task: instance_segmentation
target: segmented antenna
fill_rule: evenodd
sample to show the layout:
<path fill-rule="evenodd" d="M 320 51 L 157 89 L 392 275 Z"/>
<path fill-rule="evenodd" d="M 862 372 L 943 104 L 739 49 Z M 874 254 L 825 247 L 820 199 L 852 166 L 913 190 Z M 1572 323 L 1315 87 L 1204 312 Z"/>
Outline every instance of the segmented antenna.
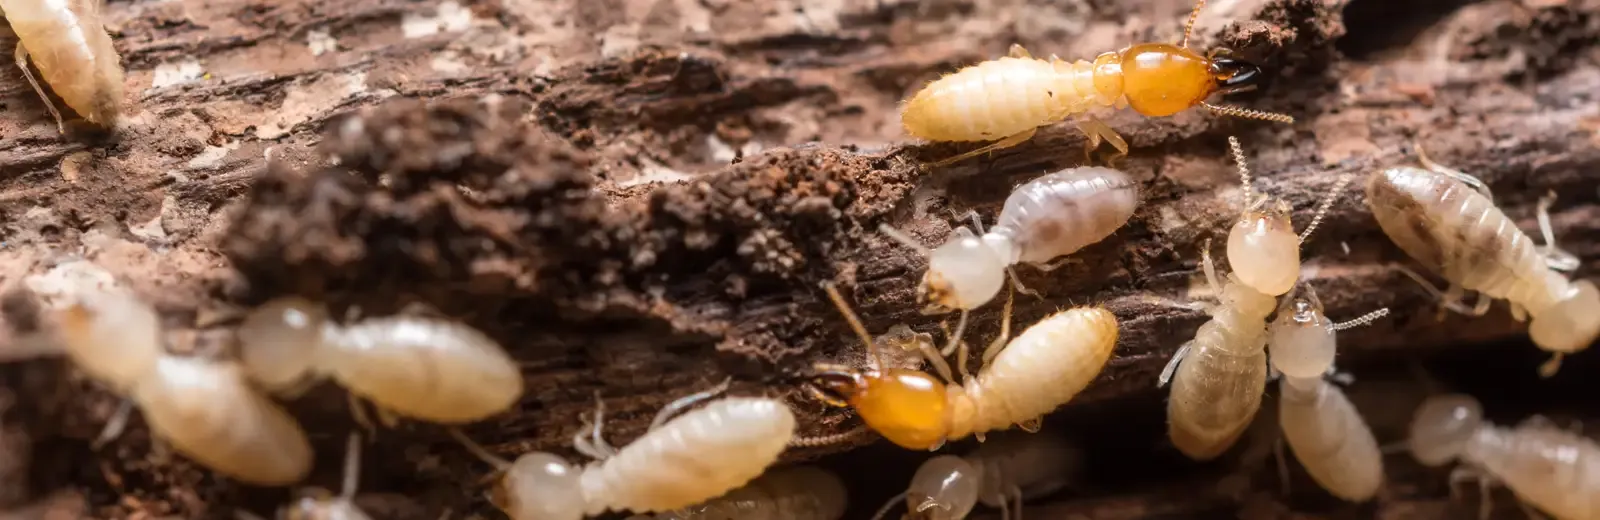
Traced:
<path fill-rule="evenodd" d="M 854 331 L 865 345 L 867 350 L 869 361 L 874 369 L 880 369 L 885 366 L 882 362 L 881 358 L 871 337 L 858 317 L 848 305 L 832 282 L 823 282 L 823 288 Z"/>
<path fill-rule="evenodd" d="M 1193 28 L 1202 9 L 1206 5 L 1206 0 L 1199 0 L 1193 9 L 1185 25 L 1183 36 L 1179 47 L 1187 47 Z"/>
<path fill-rule="evenodd" d="M 1326 195 L 1319 205 L 1309 226 L 1298 237 L 1299 241 L 1304 242 L 1317 228 L 1339 195 L 1347 186 L 1352 181 L 1352 176 L 1348 173 L 1340 176 L 1337 180 L 1331 191 Z"/>
<path fill-rule="evenodd" d="M 833 445 L 838 444 L 855 436 L 865 431 L 868 428 L 864 423 L 844 432 L 819 436 L 809 437 L 793 437 L 788 443 L 788 447 L 797 447 L 806 448 Z"/>
<path fill-rule="evenodd" d="M 1247 164 L 1246 157 L 1243 152 L 1239 140 L 1233 136 L 1229 136 L 1228 139 L 1233 156 L 1240 174 L 1241 186 L 1247 201 L 1251 199 L 1253 194 L 1250 171 Z"/>
<path fill-rule="evenodd" d="M 1367 325 L 1383 317 L 1387 316 L 1390 312 L 1388 307 L 1378 309 L 1367 314 L 1353 319 L 1335 324 L 1329 328 L 1333 331 L 1338 331 Z"/>
<path fill-rule="evenodd" d="M 1296 119 L 1290 115 L 1256 110 L 1226 105 L 1215 105 L 1203 102 L 1202 105 L 1217 114 L 1234 117 L 1263 120 L 1288 124 L 1292 124 Z"/>

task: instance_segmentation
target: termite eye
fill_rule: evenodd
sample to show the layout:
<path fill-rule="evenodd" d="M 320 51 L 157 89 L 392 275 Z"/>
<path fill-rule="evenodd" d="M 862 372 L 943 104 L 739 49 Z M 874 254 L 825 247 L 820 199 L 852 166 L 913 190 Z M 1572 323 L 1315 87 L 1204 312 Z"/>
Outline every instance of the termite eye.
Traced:
<path fill-rule="evenodd" d="M 1216 89 L 1223 94 L 1228 94 L 1248 91 L 1259 87 L 1258 82 L 1263 78 L 1263 74 L 1259 66 L 1242 60 L 1228 57 L 1217 57 L 1212 59 L 1211 66 L 1211 72 L 1216 82 Z"/>

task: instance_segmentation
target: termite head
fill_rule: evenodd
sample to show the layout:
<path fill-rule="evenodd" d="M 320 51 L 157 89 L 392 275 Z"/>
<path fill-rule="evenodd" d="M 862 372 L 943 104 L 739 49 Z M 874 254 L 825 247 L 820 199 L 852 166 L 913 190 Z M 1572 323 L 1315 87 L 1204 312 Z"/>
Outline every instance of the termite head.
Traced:
<path fill-rule="evenodd" d="M 912 479 L 906 495 L 908 518 L 920 520 L 950 520 L 966 518 L 977 503 L 980 484 L 983 480 L 982 468 L 972 464 L 963 458 L 951 455 L 941 455 L 927 460 L 919 468 Z"/>
<path fill-rule="evenodd" d="M 1270 359 L 1275 368 L 1288 377 L 1305 379 L 1319 377 L 1324 374 L 1333 363 L 1336 351 L 1335 325 L 1324 316 L 1323 307 L 1314 290 L 1307 286 L 1302 293 L 1291 298 L 1286 298 L 1277 311 L 1278 316 L 1270 327 Z"/>
<path fill-rule="evenodd" d="M 325 308 L 321 305 L 299 297 L 284 297 L 269 302 L 257 308 L 248 315 L 238 330 L 240 357 L 250 377 L 269 391 L 281 391 L 296 387 L 308 377 L 327 321 Z"/>
<path fill-rule="evenodd" d="M 1571 284 L 1570 288 L 1562 298 L 1546 310 L 1533 314 L 1529 329 L 1531 340 L 1543 350 L 1560 353 L 1570 353 L 1585 349 L 1600 336 L 1600 292 L 1590 280 L 1580 280 Z"/>
<path fill-rule="evenodd" d="M 949 241 L 929 252 L 929 266 L 919 290 L 919 298 L 934 306 L 949 309 L 972 309 L 984 304 L 996 296 L 1004 284 L 1006 264 L 999 254 L 981 238 L 968 233 L 961 233 Z"/>
<path fill-rule="evenodd" d="M 1143 115 L 1154 117 L 1169 116 L 1200 104 L 1220 87 L 1212 60 L 1184 47 L 1162 43 L 1146 43 L 1131 46 L 1120 53 L 1120 64 L 1124 95 L 1130 107 Z"/>
<path fill-rule="evenodd" d="M 877 371 L 862 371 L 835 365 L 818 365 L 813 379 L 808 387 L 817 398 L 832 405 L 852 407 L 867 425 L 892 442 L 908 449 L 928 450 L 935 449 L 944 443 L 947 430 L 947 398 L 945 385 L 932 375 L 914 370 L 892 369 Z"/>
<path fill-rule="evenodd" d="M 75 303 L 60 311 L 55 318 L 63 348 L 76 365 L 90 375 L 120 390 L 127 390 L 147 374 L 156 369 L 157 361 L 164 352 L 160 320 L 155 310 L 135 296 L 121 291 L 107 291 Z"/>
<path fill-rule="evenodd" d="M 581 470 L 572 466 L 559 456 L 544 452 L 530 452 L 519 457 L 507 468 L 489 494 L 490 502 L 512 518 L 568 519 L 582 519 L 588 507 L 581 483 Z"/>
<path fill-rule="evenodd" d="M 1267 202 L 1259 198 L 1230 230 L 1227 247 L 1228 259 L 1234 273 L 1241 282 L 1266 295 L 1275 296 L 1284 294 L 1292 289 L 1300 274 L 1300 240 L 1293 228 L 1289 215 L 1290 208 L 1282 201 Z"/>
<path fill-rule="evenodd" d="M 1471 438 L 1483 424 L 1481 406 L 1475 398 L 1461 394 L 1447 394 L 1428 398 L 1418 409 L 1411 424 L 1409 444 L 1413 456 L 1424 466 L 1437 466 L 1450 462 L 1462 452 Z"/>
<path fill-rule="evenodd" d="M 1218 93 L 1228 94 L 1251 91 L 1259 86 L 1259 82 L 1264 76 L 1260 67 L 1253 63 L 1235 57 L 1230 49 L 1222 48 L 1212 49 L 1208 56 L 1210 63 L 1210 71 Z"/>

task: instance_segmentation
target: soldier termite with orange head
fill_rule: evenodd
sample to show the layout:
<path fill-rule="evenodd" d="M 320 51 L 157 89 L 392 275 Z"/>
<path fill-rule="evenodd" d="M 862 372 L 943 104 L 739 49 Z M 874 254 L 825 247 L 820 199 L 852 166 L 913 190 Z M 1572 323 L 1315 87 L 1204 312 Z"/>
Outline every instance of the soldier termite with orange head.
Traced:
<path fill-rule="evenodd" d="M 1561 356 L 1588 348 L 1600 334 L 1600 292 L 1590 280 L 1572 281 L 1557 271 L 1577 268 L 1577 259 L 1556 247 L 1547 211 L 1554 198 L 1553 193 L 1538 204 L 1539 223 L 1546 245 L 1539 247 L 1497 208 L 1478 179 L 1422 158 L 1424 168 L 1400 167 L 1373 172 L 1366 185 L 1367 201 L 1381 228 L 1404 252 L 1450 282 L 1449 290 L 1442 293 L 1410 270 L 1401 269 L 1441 299 L 1445 308 L 1477 317 L 1487 313 L 1494 297 L 1509 300 L 1513 316 L 1519 320 L 1531 317 L 1529 332 L 1534 344 L 1554 355 L 1541 369 L 1542 375 L 1551 376 L 1559 369 Z M 1470 310 L 1460 303 L 1468 289 L 1479 293 L 1478 304 Z"/>
<path fill-rule="evenodd" d="M 1455 460 L 1463 462 L 1450 476 L 1452 488 L 1462 480 L 1476 479 L 1484 490 L 1480 518 L 1489 519 L 1488 489 L 1493 482 L 1503 483 L 1522 501 L 1562 520 L 1590 520 L 1600 518 L 1600 445 L 1535 415 L 1512 428 L 1498 427 L 1483 420 L 1482 406 L 1473 397 L 1460 394 L 1447 394 L 1430 397 L 1416 412 L 1411 427 L 1409 443 L 1412 454 L 1423 466 L 1440 466 Z"/>
<path fill-rule="evenodd" d="M 944 383 L 924 372 L 884 367 L 870 336 L 831 283 L 824 288 L 868 350 L 869 366 L 865 371 L 837 365 L 819 365 L 811 389 L 830 404 L 853 407 L 864 423 L 897 445 L 910 449 L 935 450 L 949 440 L 1006 429 L 1026 422 L 1035 425 L 1042 416 L 1072 399 L 1100 372 L 1114 350 L 1119 331 L 1116 317 L 1103 308 L 1074 308 L 1049 315 L 1014 338 L 976 377 L 967 379 L 964 384 Z M 1008 328 L 1011 303 L 1009 297 L 1001 330 Z"/>
<path fill-rule="evenodd" d="M 163 351 L 161 326 L 155 311 L 132 295 L 117 290 L 84 300 L 57 312 L 56 323 L 65 352 L 83 370 L 128 398 L 140 408 L 151 431 L 187 457 L 240 481 L 258 485 L 287 485 L 302 479 L 310 470 L 312 458 L 309 443 L 299 424 L 283 410 L 252 388 L 242 369 L 234 363 L 171 355 Z M 126 422 L 126 413 L 120 413 L 109 422 L 104 440 L 115 436 Z"/>
<path fill-rule="evenodd" d="M 1065 487 L 1078 468 L 1082 456 L 1077 447 L 1057 436 L 1003 432 L 965 456 L 941 455 L 926 460 L 914 475 L 907 491 L 895 496 L 874 516 L 874 520 L 883 517 L 901 498 L 905 500 L 907 514 L 902 518 L 922 520 L 958 520 L 966 518 L 978 502 L 1001 510 L 1001 518 L 1012 518 L 1010 511 L 1016 511 L 1016 518 L 1020 518 L 1024 500 L 1049 494 Z"/>
<path fill-rule="evenodd" d="M 513 520 L 576 520 L 613 510 L 646 513 L 681 510 L 720 496 L 755 479 L 774 462 L 792 439 L 796 423 L 792 411 L 781 401 L 767 398 L 733 397 L 718 400 L 661 423 L 620 451 L 609 446 L 602 437 L 604 402 L 598 405 L 589 439 L 581 432 L 574 437 L 575 449 L 599 460 L 578 468 L 551 453 L 529 452 L 510 462 L 494 456 L 453 428 L 449 431 L 473 453 L 496 467 L 501 476 L 490 500 Z M 698 394 L 683 398 L 696 401 L 706 399 Z M 671 404 L 663 410 L 682 408 Z"/>
<path fill-rule="evenodd" d="M 371 400 L 384 410 L 436 423 L 455 424 L 477 421 L 508 409 L 522 395 L 523 381 L 518 366 L 495 341 L 473 328 L 457 322 L 416 316 L 397 316 L 368 319 L 343 327 L 327 319 L 322 305 L 292 296 L 273 300 L 251 312 L 239 329 L 240 355 L 251 376 L 264 387 L 275 392 L 293 392 L 319 374 L 328 374 L 353 393 Z"/>
<path fill-rule="evenodd" d="M 123 98 L 124 69 L 102 21 L 104 0 L 0 0 L 0 10 L 20 39 L 15 52 L 16 62 L 58 124 L 58 130 L 65 131 L 62 116 L 28 66 L 30 59 L 48 85 L 70 107 L 90 123 L 108 127 L 114 125 L 119 115 Z"/>
<path fill-rule="evenodd" d="M 748 484 L 702 504 L 679 511 L 648 515 L 635 515 L 627 520 L 839 520 L 845 512 L 847 504 L 847 491 L 842 481 L 832 473 L 814 466 L 795 466 L 772 469 Z"/>
<path fill-rule="evenodd" d="M 992 300 L 1004 284 L 1011 265 L 1027 263 L 1046 270 L 1054 268 L 1048 262 L 1105 239 L 1130 219 L 1139 201 L 1138 185 L 1124 172 L 1104 167 L 1081 167 L 1062 170 L 1036 178 L 1016 188 L 1008 197 L 993 228 L 984 232 L 975 212 L 970 214 L 978 235 L 963 227 L 946 243 L 930 250 L 886 224 L 880 228 L 885 234 L 906 245 L 923 252 L 928 259 L 928 269 L 919 287 L 919 295 L 935 309 L 958 309 L 963 313 L 944 353 L 947 357 L 960 342 L 968 312 Z M 986 362 L 999 352 L 993 350 L 1009 338 L 999 337 L 985 356 Z M 964 376 L 967 357 L 964 353 L 956 359 Z"/>
<path fill-rule="evenodd" d="M 1283 435 L 1291 450 L 1313 479 L 1331 494 L 1344 500 L 1359 502 L 1373 499 L 1383 479 L 1382 456 L 1373 433 L 1343 392 L 1325 379 L 1333 370 L 1337 331 L 1363 325 L 1388 314 L 1388 309 L 1384 308 L 1346 322 L 1333 323 L 1324 316 L 1322 304 L 1311 287 L 1307 286 L 1300 295 L 1286 299 L 1277 311 L 1278 317 L 1269 327 L 1270 362 L 1281 373 L 1279 419 Z"/>
<path fill-rule="evenodd" d="M 1226 94 L 1252 89 L 1261 72 L 1257 66 L 1227 56 L 1230 52 L 1220 49 L 1203 56 L 1187 47 L 1197 14 L 1206 2 L 1199 1 L 1190 15 L 1181 44 L 1143 43 L 1099 55 L 1092 61 L 1068 62 L 1057 57 L 1037 60 L 1018 44 L 1011 47 L 1010 56 L 970 66 L 928 84 L 902 106 L 902 123 L 908 135 L 932 141 L 999 141 L 936 163 L 942 165 L 1019 144 L 1031 138 L 1039 127 L 1077 116 L 1077 125 L 1088 137 L 1088 152 L 1105 140 L 1125 156 L 1129 145 L 1113 129 L 1087 113 L 1096 107 L 1130 107 L 1147 117 L 1166 117 L 1198 105 L 1220 114 L 1290 123 L 1292 116 L 1209 104 L 1205 100 L 1213 94 Z"/>

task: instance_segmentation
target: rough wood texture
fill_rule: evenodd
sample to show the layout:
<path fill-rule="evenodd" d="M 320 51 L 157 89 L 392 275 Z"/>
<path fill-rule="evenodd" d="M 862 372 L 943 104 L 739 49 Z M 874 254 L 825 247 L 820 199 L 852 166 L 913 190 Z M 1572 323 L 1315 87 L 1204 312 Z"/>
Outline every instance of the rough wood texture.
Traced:
<path fill-rule="evenodd" d="M 110 3 L 109 20 L 129 71 L 130 117 L 118 136 L 61 135 L 19 74 L 0 75 L 0 284 L 8 284 L 72 254 L 84 254 L 128 282 L 162 309 L 180 345 L 226 338 L 229 324 L 209 317 L 286 292 L 316 296 L 339 308 L 383 315 L 419 301 L 501 338 L 526 368 L 529 394 L 516 411 L 469 430 L 501 453 L 565 448 L 599 391 L 607 401 L 609 437 L 620 444 L 639 435 L 659 406 L 732 375 L 735 392 L 792 396 L 808 436 L 850 431 L 858 422 L 795 394 L 794 378 L 815 360 L 859 360 L 860 350 L 817 287 L 824 280 L 840 281 L 875 333 L 901 322 L 932 332 L 942 317 L 919 315 L 913 294 L 925 262 L 873 231 L 885 221 L 934 244 L 960 224 L 950 213 L 976 209 L 989 223 L 1012 185 L 1082 161 L 1082 137 L 1068 124 L 1046 129 L 1028 144 L 936 171 L 917 166 L 966 148 L 902 143 L 895 103 L 922 83 L 959 65 L 1001 55 L 1014 40 L 1038 55 L 1085 57 L 1141 40 L 1176 40 L 1189 5 L 1170 1 L 929 1 L 512 0 L 473 2 L 184 0 Z M 1206 317 L 1173 305 L 1204 296 L 1195 269 L 1201 242 L 1222 237 L 1241 200 L 1224 136 L 1242 137 L 1261 189 L 1292 201 L 1300 225 L 1337 177 L 1415 161 L 1412 141 L 1422 141 L 1433 158 L 1482 177 L 1525 230 L 1534 230 L 1532 204 L 1548 189 L 1562 193 L 1553 218 L 1558 237 L 1593 272 L 1600 250 L 1600 126 L 1599 3 L 1494 0 L 1429 6 L 1377 1 L 1244 0 L 1213 5 L 1198 20 L 1197 45 L 1225 44 L 1268 66 L 1271 84 L 1232 103 L 1297 115 L 1294 126 L 1222 119 L 1197 111 L 1154 121 L 1123 112 L 1107 119 L 1135 148 L 1119 166 L 1141 180 L 1147 200 L 1126 228 L 1049 274 L 1022 267 L 1022 280 L 1046 298 L 1019 297 L 1016 318 L 1021 326 L 1065 305 L 1104 304 L 1123 320 L 1122 344 L 1105 372 L 1069 409 L 1107 402 L 1150 402 L 1116 409 L 1112 420 L 1160 433 L 1160 400 L 1149 400 L 1156 372 Z M 0 496 L 13 505 L 63 487 L 85 495 L 96 517 L 224 517 L 236 506 L 264 512 L 288 493 L 239 487 L 180 459 L 156 457 L 140 424 L 100 453 L 87 446 L 117 401 L 54 359 L 11 365 L 2 372 L 9 397 Z M 1522 329 L 1501 310 L 1483 318 L 1436 321 L 1427 296 L 1386 266 L 1406 259 L 1386 241 L 1353 188 L 1307 245 L 1308 275 L 1336 318 L 1390 305 L 1394 317 L 1340 336 L 1352 363 L 1389 360 L 1397 352 L 1516 338 Z M 484 471 L 430 425 L 410 425 L 381 435 L 364 470 L 375 516 L 396 518 L 485 509 L 473 480 Z M 329 385 L 293 404 L 318 439 L 317 485 L 334 487 L 347 419 L 341 392 Z M 1237 501 L 1183 495 L 1179 512 L 1237 509 Z M 976 313 L 971 337 L 988 338 L 997 329 L 999 302 Z M 832 447 L 793 453 L 806 459 L 872 442 L 866 433 Z M 11 328 L 27 328 L 27 318 L 7 307 Z"/>

